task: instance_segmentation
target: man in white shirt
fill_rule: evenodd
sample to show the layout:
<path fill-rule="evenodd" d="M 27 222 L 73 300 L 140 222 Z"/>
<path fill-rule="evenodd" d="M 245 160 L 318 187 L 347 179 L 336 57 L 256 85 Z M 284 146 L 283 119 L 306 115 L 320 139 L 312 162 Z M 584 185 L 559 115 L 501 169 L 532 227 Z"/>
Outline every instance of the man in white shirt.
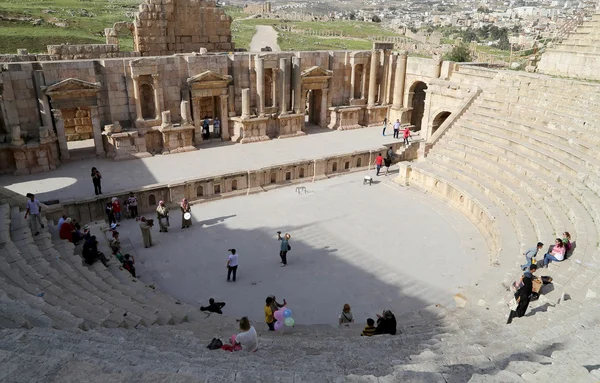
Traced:
<path fill-rule="evenodd" d="M 228 271 L 227 276 L 227 280 L 229 283 L 230 279 L 232 273 L 233 275 L 233 282 L 237 281 L 236 280 L 236 276 L 238 265 L 238 254 L 236 254 L 236 250 L 234 249 L 229 249 L 230 255 L 228 256 L 227 267 Z"/>
<path fill-rule="evenodd" d="M 31 233 L 36 236 L 40 234 L 38 230 L 38 222 L 42 229 L 44 226 L 42 223 L 40 214 L 41 212 L 41 206 L 40 202 L 36 199 L 34 195 L 28 192 L 27 196 L 29 199 L 27 202 L 27 208 L 26 213 L 24 218 L 27 219 L 28 216 L 30 216 L 30 225 Z"/>
<path fill-rule="evenodd" d="M 399 138 L 399 132 L 401 125 L 401 124 L 398 118 L 397 120 L 393 126 L 393 137 L 395 138 Z"/>

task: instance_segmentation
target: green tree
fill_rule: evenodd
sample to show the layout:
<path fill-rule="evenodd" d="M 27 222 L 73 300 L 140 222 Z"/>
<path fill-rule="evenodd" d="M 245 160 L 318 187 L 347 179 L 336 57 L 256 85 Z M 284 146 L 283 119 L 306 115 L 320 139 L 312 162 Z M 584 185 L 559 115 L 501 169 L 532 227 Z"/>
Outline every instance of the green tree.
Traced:
<path fill-rule="evenodd" d="M 381 18 L 377 15 L 374 15 L 372 18 L 372 22 L 379 23 L 381 22 Z"/>
<path fill-rule="evenodd" d="M 454 46 L 451 51 L 445 54 L 443 58 L 447 61 L 462 62 L 471 62 L 472 58 L 468 46 L 465 44 L 460 44 Z"/>

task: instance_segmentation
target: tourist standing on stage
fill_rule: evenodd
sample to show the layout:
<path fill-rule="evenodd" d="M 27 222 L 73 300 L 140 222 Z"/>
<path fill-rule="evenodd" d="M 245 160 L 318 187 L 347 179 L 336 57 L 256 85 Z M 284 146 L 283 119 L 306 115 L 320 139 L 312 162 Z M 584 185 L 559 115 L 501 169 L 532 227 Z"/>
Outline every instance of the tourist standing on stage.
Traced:
<path fill-rule="evenodd" d="M 156 210 L 158 222 L 159 222 L 160 232 L 168 232 L 169 220 L 169 210 L 167 206 L 165 204 L 163 200 L 159 201 L 159 205 Z"/>
<path fill-rule="evenodd" d="M 291 235 L 287 232 L 282 238 L 281 235 L 281 231 L 276 232 L 278 236 L 278 240 L 281 241 L 280 252 L 281 263 L 281 267 L 285 267 L 287 264 L 287 252 L 291 250 L 291 246 L 289 244 L 289 240 L 291 239 Z"/>
<path fill-rule="evenodd" d="M 184 198 L 181 203 L 180 208 L 182 212 L 182 229 L 184 228 L 188 228 L 192 225 L 191 214 L 191 207 L 186 198 Z M 186 218 L 186 213 L 188 213 L 188 218 Z"/>
<path fill-rule="evenodd" d="M 127 200 L 129 209 L 129 214 L 131 218 L 137 218 L 138 214 L 137 202 L 137 198 L 134 196 L 133 192 L 130 192 Z"/>
<path fill-rule="evenodd" d="M 101 179 L 102 177 L 100 173 L 97 169 L 98 168 L 93 167 L 91 170 L 91 175 L 94 187 L 95 193 L 97 195 L 102 194 L 101 185 Z"/>
<path fill-rule="evenodd" d="M 119 200 L 117 199 L 119 198 L 113 197 L 111 201 L 112 201 L 112 207 L 113 213 L 117 222 L 121 223 L 121 206 Z"/>
<path fill-rule="evenodd" d="M 229 282 L 232 274 L 233 274 L 233 278 L 232 279 L 234 283 L 236 280 L 236 276 L 238 265 L 238 254 L 236 254 L 236 250 L 234 249 L 229 249 L 230 255 L 228 256 L 227 267 L 228 270 L 227 275 L 227 281 Z"/>
<path fill-rule="evenodd" d="M 145 217 L 141 217 L 140 222 L 140 227 L 142 234 L 143 239 L 144 247 L 147 248 L 152 246 L 152 242 L 151 229 L 153 225 L 152 224 L 152 220 L 147 221 Z"/>

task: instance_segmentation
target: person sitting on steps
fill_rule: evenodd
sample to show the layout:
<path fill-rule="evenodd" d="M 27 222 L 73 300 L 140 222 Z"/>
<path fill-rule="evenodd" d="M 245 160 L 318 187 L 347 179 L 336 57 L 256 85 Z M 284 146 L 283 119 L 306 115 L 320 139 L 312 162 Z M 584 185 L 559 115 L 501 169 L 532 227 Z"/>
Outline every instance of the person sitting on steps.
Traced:
<path fill-rule="evenodd" d="M 546 268 L 551 261 L 560 262 L 564 261 L 566 250 L 566 248 L 561 238 L 556 238 L 555 243 L 550 253 L 545 254 L 543 261 L 543 266 Z"/>
<path fill-rule="evenodd" d="M 389 310 L 384 310 L 382 315 L 377 314 L 378 319 L 377 321 L 377 325 L 375 333 L 379 335 L 380 334 L 386 334 L 395 335 L 397 331 L 397 324 L 396 319 L 393 313 Z"/>
<path fill-rule="evenodd" d="M 373 319 L 372 318 L 368 318 L 367 320 L 367 324 L 361 334 L 361 336 L 367 336 L 369 337 L 375 335 L 376 331 L 376 327 L 374 325 L 375 323 Z"/>
<path fill-rule="evenodd" d="M 90 265 L 94 264 L 98 259 L 102 262 L 104 266 L 108 268 L 108 261 L 102 252 L 99 252 L 97 247 L 98 243 L 95 236 L 91 235 L 93 236 L 89 236 L 83 246 L 82 255 L 86 263 Z"/>

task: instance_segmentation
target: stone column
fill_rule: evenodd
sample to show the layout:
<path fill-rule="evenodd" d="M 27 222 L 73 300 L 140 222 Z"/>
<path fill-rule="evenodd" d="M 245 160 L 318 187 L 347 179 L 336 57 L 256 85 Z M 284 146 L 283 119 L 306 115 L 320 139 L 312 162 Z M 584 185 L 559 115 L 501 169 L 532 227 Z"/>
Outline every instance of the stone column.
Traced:
<path fill-rule="evenodd" d="M 303 114 L 304 112 L 302 90 L 301 64 L 301 58 L 297 57 L 292 58 L 293 67 L 293 71 L 294 101 L 294 114 Z"/>
<path fill-rule="evenodd" d="M 286 80 L 288 73 L 288 67 L 286 58 L 281 58 L 280 61 L 279 70 L 281 82 L 281 89 L 280 114 L 287 114 L 288 110 L 288 95 L 289 91 L 288 84 Z"/>
<path fill-rule="evenodd" d="M 229 124 L 228 111 L 229 95 L 220 95 L 221 117 L 221 138 L 224 140 L 229 140 L 230 137 L 229 132 Z"/>
<path fill-rule="evenodd" d="M 189 101 L 182 100 L 180 105 L 181 123 L 184 124 L 190 124 L 191 121 L 190 116 L 191 112 L 190 114 L 191 109 L 190 108 Z"/>
<path fill-rule="evenodd" d="M 264 93 L 265 89 L 264 74 L 264 59 L 257 56 L 255 58 L 256 84 L 257 88 L 257 101 L 258 103 L 257 108 L 260 117 L 264 116 L 265 100 Z"/>
<path fill-rule="evenodd" d="M 229 97 L 228 104 L 228 109 L 229 115 L 230 117 L 234 117 L 236 115 L 235 110 L 235 86 L 231 84 L 228 88 L 228 93 Z"/>
<path fill-rule="evenodd" d="M 404 96 L 405 81 L 408 51 L 403 51 L 398 54 L 397 60 L 395 78 L 394 92 L 393 99 L 393 109 L 399 109 L 403 108 Z"/>
<path fill-rule="evenodd" d="M 391 69 L 392 64 L 391 57 L 391 50 L 384 50 L 384 63 L 382 77 L 383 84 L 381 88 L 381 94 L 379 98 L 381 104 L 385 105 L 389 104 L 389 97 L 391 85 L 392 72 Z"/>
<path fill-rule="evenodd" d="M 142 121 L 143 119 L 142 112 L 141 99 L 139 85 L 139 75 L 135 75 L 131 78 L 133 78 L 134 89 L 134 93 L 136 112 L 136 120 Z"/>
<path fill-rule="evenodd" d="M 371 54 L 371 60 L 369 80 L 368 102 L 368 106 L 373 106 L 376 104 L 377 78 L 377 70 L 379 65 L 379 61 L 378 59 L 379 55 L 377 50 L 373 50 Z"/>
<path fill-rule="evenodd" d="M 159 95 L 161 92 L 159 84 L 159 74 L 152 74 L 154 90 L 154 97 L 155 109 L 156 119 L 161 118 L 162 106 L 160 102 L 160 97 Z"/>
<path fill-rule="evenodd" d="M 356 73 L 356 66 L 357 65 L 353 64 L 351 66 L 351 73 L 350 84 L 351 88 L 350 95 L 350 100 L 352 100 L 356 97 L 355 93 Z"/>
<path fill-rule="evenodd" d="M 441 56 L 437 55 L 434 58 L 434 69 L 433 78 L 439 78 L 441 75 L 441 69 L 443 61 Z"/>
<path fill-rule="evenodd" d="M 250 89 L 248 88 L 244 88 L 246 89 L 242 89 L 242 112 L 241 117 L 242 119 L 246 119 L 250 117 Z"/>
<path fill-rule="evenodd" d="M 52 111 L 54 118 L 61 158 L 62 160 L 66 160 L 70 159 L 70 156 L 67 144 L 66 136 L 64 126 L 64 121 L 62 117 L 62 113 L 60 109 L 52 109 Z"/>
<path fill-rule="evenodd" d="M 322 89 L 321 105 L 320 116 L 320 126 L 321 128 L 325 128 L 327 127 L 328 97 L 328 89 Z"/>
<path fill-rule="evenodd" d="M 272 107 L 275 108 L 277 107 L 277 87 L 278 69 L 274 68 L 270 71 L 272 71 L 272 81 L 271 83 L 272 87 L 271 93 L 272 91 Z"/>
<path fill-rule="evenodd" d="M 367 91 L 366 87 L 367 81 L 367 68 L 366 64 L 362 64 L 362 73 L 361 92 L 361 100 L 362 100 L 366 99 L 366 95 Z"/>
<path fill-rule="evenodd" d="M 89 112 L 92 125 L 94 143 L 95 147 L 96 155 L 99 156 L 105 156 L 105 151 L 103 146 L 102 133 L 102 129 L 99 117 L 98 116 L 98 107 L 96 106 L 89 107 Z M 64 123 L 63 125 L 63 132 L 64 130 Z"/>

